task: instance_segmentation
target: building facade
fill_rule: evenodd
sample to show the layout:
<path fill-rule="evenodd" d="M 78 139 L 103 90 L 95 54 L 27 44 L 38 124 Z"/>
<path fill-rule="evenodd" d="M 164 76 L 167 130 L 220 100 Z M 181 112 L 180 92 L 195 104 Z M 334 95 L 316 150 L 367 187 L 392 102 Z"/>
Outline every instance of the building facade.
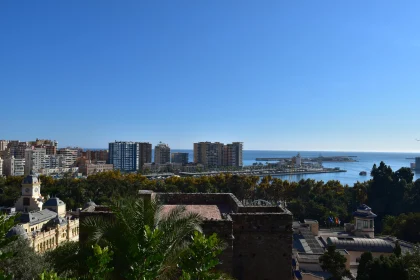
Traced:
<path fill-rule="evenodd" d="M 154 155 L 154 163 L 157 164 L 163 164 L 170 163 L 171 161 L 170 152 L 170 148 L 167 144 L 160 142 L 159 144 L 155 146 Z"/>
<path fill-rule="evenodd" d="M 7 148 L 8 142 L 10 141 L 6 140 L 0 140 L 0 151 L 5 151 Z"/>
<path fill-rule="evenodd" d="M 0 156 L 0 177 L 4 175 L 3 170 L 3 162 L 4 162 L 2 158 Z"/>
<path fill-rule="evenodd" d="M 12 156 L 16 159 L 24 159 L 25 157 L 25 153 L 26 149 L 30 147 L 27 142 L 15 141 L 9 141 L 9 143 L 7 145 L 6 153 L 6 157 L 12 157 Z"/>
<path fill-rule="evenodd" d="M 243 165 L 243 143 L 241 142 L 233 142 L 233 143 L 225 145 L 224 148 L 224 152 L 223 156 L 224 160 L 222 164 L 223 166 L 227 166 L 242 167 Z"/>
<path fill-rule="evenodd" d="M 230 166 L 243 167 L 243 142 L 234 142 L 230 144 L 225 145 L 222 143 L 217 142 L 213 143 L 209 142 L 200 142 L 198 143 L 194 143 L 194 163 L 199 163 L 203 165 L 209 167 Z"/>
<path fill-rule="evenodd" d="M 79 153 L 81 153 L 80 149 L 78 148 L 60 148 L 57 153 L 60 155 L 62 155 L 64 159 L 61 167 L 68 168 L 73 167 L 75 163 L 77 158 L 79 157 Z"/>
<path fill-rule="evenodd" d="M 112 164 L 108 164 L 104 161 L 96 161 L 98 162 L 94 163 L 87 162 L 79 167 L 79 173 L 80 171 L 83 175 L 87 176 L 102 172 L 111 171 L 114 169 Z"/>
<path fill-rule="evenodd" d="M 29 175 L 31 171 L 39 172 L 40 169 L 45 168 L 46 168 L 46 149 L 44 148 L 34 148 L 30 149 L 25 150 L 25 175 Z"/>
<path fill-rule="evenodd" d="M 84 157 L 92 163 L 96 163 L 98 161 L 102 162 L 104 161 L 108 161 L 108 150 L 86 150 L 86 151 L 82 153 L 82 157 Z"/>
<path fill-rule="evenodd" d="M 213 167 L 222 166 L 223 164 L 223 160 L 224 144 L 217 142 L 214 143 L 210 142 L 200 142 L 198 143 L 194 143 L 194 163 L 199 163 L 205 166 Z"/>
<path fill-rule="evenodd" d="M 22 176 L 24 175 L 25 167 L 25 158 L 15 158 L 12 156 L 3 160 L 3 171 L 4 175 L 9 176 Z"/>
<path fill-rule="evenodd" d="M 139 155 L 139 169 L 141 169 L 145 163 L 151 163 L 152 161 L 152 144 L 145 142 L 140 142 L 138 143 L 140 152 Z"/>
<path fill-rule="evenodd" d="M 188 153 L 184 153 L 176 152 L 171 154 L 171 162 L 174 163 L 179 163 L 185 165 L 183 164 L 188 164 L 189 160 L 189 155 Z"/>
<path fill-rule="evenodd" d="M 108 163 L 113 165 L 114 169 L 120 170 L 126 172 L 137 172 L 140 168 L 140 150 L 139 143 L 135 142 L 127 142 L 117 141 L 113 143 L 109 143 L 109 156 Z"/>
<path fill-rule="evenodd" d="M 58 198 L 54 197 L 48 199 L 44 202 L 41 192 L 41 183 L 35 175 L 30 174 L 23 179 L 22 184 L 22 194 L 15 205 L 16 211 L 21 212 L 19 217 L 20 223 L 7 232 L 6 237 L 18 235 L 28 240 L 36 252 L 44 252 L 50 249 L 54 249 L 62 243 L 68 241 L 79 241 L 79 221 L 77 218 L 67 215 L 65 203 Z"/>

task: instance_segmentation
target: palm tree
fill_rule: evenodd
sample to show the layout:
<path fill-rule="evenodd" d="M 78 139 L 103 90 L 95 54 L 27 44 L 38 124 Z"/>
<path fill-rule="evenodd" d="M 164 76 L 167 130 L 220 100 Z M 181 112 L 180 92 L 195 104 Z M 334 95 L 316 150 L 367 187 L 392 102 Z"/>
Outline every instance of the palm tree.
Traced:
<path fill-rule="evenodd" d="M 177 206 L 164 214 L 162 206 L 153 200 L 135 199 L 124 199 L 113 203 L 110 207 L 114 214 L 113 218 L 90 217 L 85 220 L 84 225 L 90 233 L 90 242 L 99 244 L 101 246 L 109 246 L 114 252 L 113 264 L 114 268 L 114 278 L 119 279 L 171 279 L 177 271 L 177 261 L 181 253 L 187 246 L 191 235 L 196 231 L 201 231 L 200 224 L 202 220 L 199 214 L 187 212 L 184 206 Z"/>

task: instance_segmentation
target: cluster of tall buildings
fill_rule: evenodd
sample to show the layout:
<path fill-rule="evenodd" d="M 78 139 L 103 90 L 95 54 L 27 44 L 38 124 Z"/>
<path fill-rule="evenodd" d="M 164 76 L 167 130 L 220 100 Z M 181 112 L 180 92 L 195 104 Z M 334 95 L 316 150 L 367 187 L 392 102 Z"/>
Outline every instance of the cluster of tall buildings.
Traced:
<path fill-rule="evenodd" d="M 34 141 L 0 140 L 0 175 L 13 176 L 21 176 L 30 174 L 32 172 L 45 175 L 61 175 L 65 173 L 77 173 L 80 167 L 85 165 L 80 164 L 80 160 L 87 157 L 89 161 L 94 163 L 98 160 L 106 161 L 109 153 L 105 150 L 99 151 L 85 151 L 81 148 L 74 148 L 70 147 L 64 148 L 58 148 L 58 142 L 54 140 L 37 139 Z"/>
<path fill-rule="evenodd" d="M 154 163 L 152 163 L 152 143 L 136 142 L 116 141 L 109 144 L 109 157 L 108 162 L 113 165 L 115 169 L 121 170 L 127 172 L 133 172 L 141 170 L 145 168 L 156 168 L 162 166 L 167 166 L 176 164 L 177 167 L 189 164 L 189 154 L 180 152 L 172 153 L 169 145 L 161 142 L 154 147 Z M 191 165 L 198 164 L 207 167 L 224 167 L 226 166 L 243 167 L 243 158 L 242 154 L 243 146 L 243 142 L 234 142 L 230 144 L 225 144 L 217 142 L 200 142 L 194 144 L 194 161 Z"/>
<path fill-rule="evenodd" d="M 226 145 L 218 142 L 202 142 L 194 143 L 194 161 L 189 163 L 189 153 L 177 152 L 171 153 L 171 149 L 168 144 L 160 142 L 154 147 L 154 155 L 152 151 L 152 144 L 147 142 L 116 141 L 109 143 L 108 150 L 85 150 L 76 147 L 58 148 L 58 142 L 54 140 L 37 139 L 34 141 L 0 140 L 0 175 L 13 176 L 20 176 L 27 175 L 33 172 L 38 174 L 49 175 L 63 174 L 70 172 L 88 176 L 95 173 L 116 169 L 126 172 L 136 172 L 148 169 L 153 171 L 172 170 L 191 171 L 198 167 L 242 167 L 243 163 L 242 154 L 243 142 L 234 142 Z"/>

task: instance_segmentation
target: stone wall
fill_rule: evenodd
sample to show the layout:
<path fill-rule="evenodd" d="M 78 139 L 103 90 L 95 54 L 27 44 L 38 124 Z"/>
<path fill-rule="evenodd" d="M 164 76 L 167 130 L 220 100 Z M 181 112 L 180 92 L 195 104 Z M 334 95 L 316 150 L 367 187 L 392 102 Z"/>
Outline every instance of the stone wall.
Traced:
<path fill-rule="evenodd" d="M 286 279 L 292 279 L 292 215 L 287 211 L 284 213 L 235 213 L 231 214 L 233 225 L 233 233 L 234 237 L 233 246 L 233 276 L 239 280 L 263 280 Z"/>
<path fill-rule="evenodd" d="M 179 205 L 183 204 L 188 205 L 219 205 L 224 204 L 229 205 L 233 212 L 237 212 L 239 207 L 243 206 L 241 202 L 231 193 L 157 193 L 157 199 L 163 204 L 175 204 Z"/>

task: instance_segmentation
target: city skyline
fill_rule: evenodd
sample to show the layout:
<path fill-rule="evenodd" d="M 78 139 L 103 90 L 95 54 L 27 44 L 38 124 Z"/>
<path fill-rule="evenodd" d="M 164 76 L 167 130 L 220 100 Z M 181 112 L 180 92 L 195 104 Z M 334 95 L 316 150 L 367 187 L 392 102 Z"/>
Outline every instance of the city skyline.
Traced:
<path fill-rule="evenodd" d="M 240 1 L 194 1 L 188 0 L 155 2 L 125 1 L 116 5 L 114 1 L 34 1 L 1 1 L 0 6 L 0 30 L 4 44 L 0 44 L 0 92 L 3 102 L 9 101 L 1 110 L 1 139 L 56 139 L 61 147 L 105 148 L 113 140 L 150 142 L 154 145 L 161 141 L 169 144 L 172 149 L 192 149 L 193 143 L 203 141 L 230 143 L 237 141 L 244 142 L 244 150 L 327 151 L 420 152 L 419 132 L 420 106 L 419 90 L 420 38 L 417 31 L 420 21 L 416 12 L 420 7 L 419 1 L 408 1 L 403 4 L 380 1 L 324 2 Z M 12 105 L 14 100 L 19 100 L 21 106 Z"/>

